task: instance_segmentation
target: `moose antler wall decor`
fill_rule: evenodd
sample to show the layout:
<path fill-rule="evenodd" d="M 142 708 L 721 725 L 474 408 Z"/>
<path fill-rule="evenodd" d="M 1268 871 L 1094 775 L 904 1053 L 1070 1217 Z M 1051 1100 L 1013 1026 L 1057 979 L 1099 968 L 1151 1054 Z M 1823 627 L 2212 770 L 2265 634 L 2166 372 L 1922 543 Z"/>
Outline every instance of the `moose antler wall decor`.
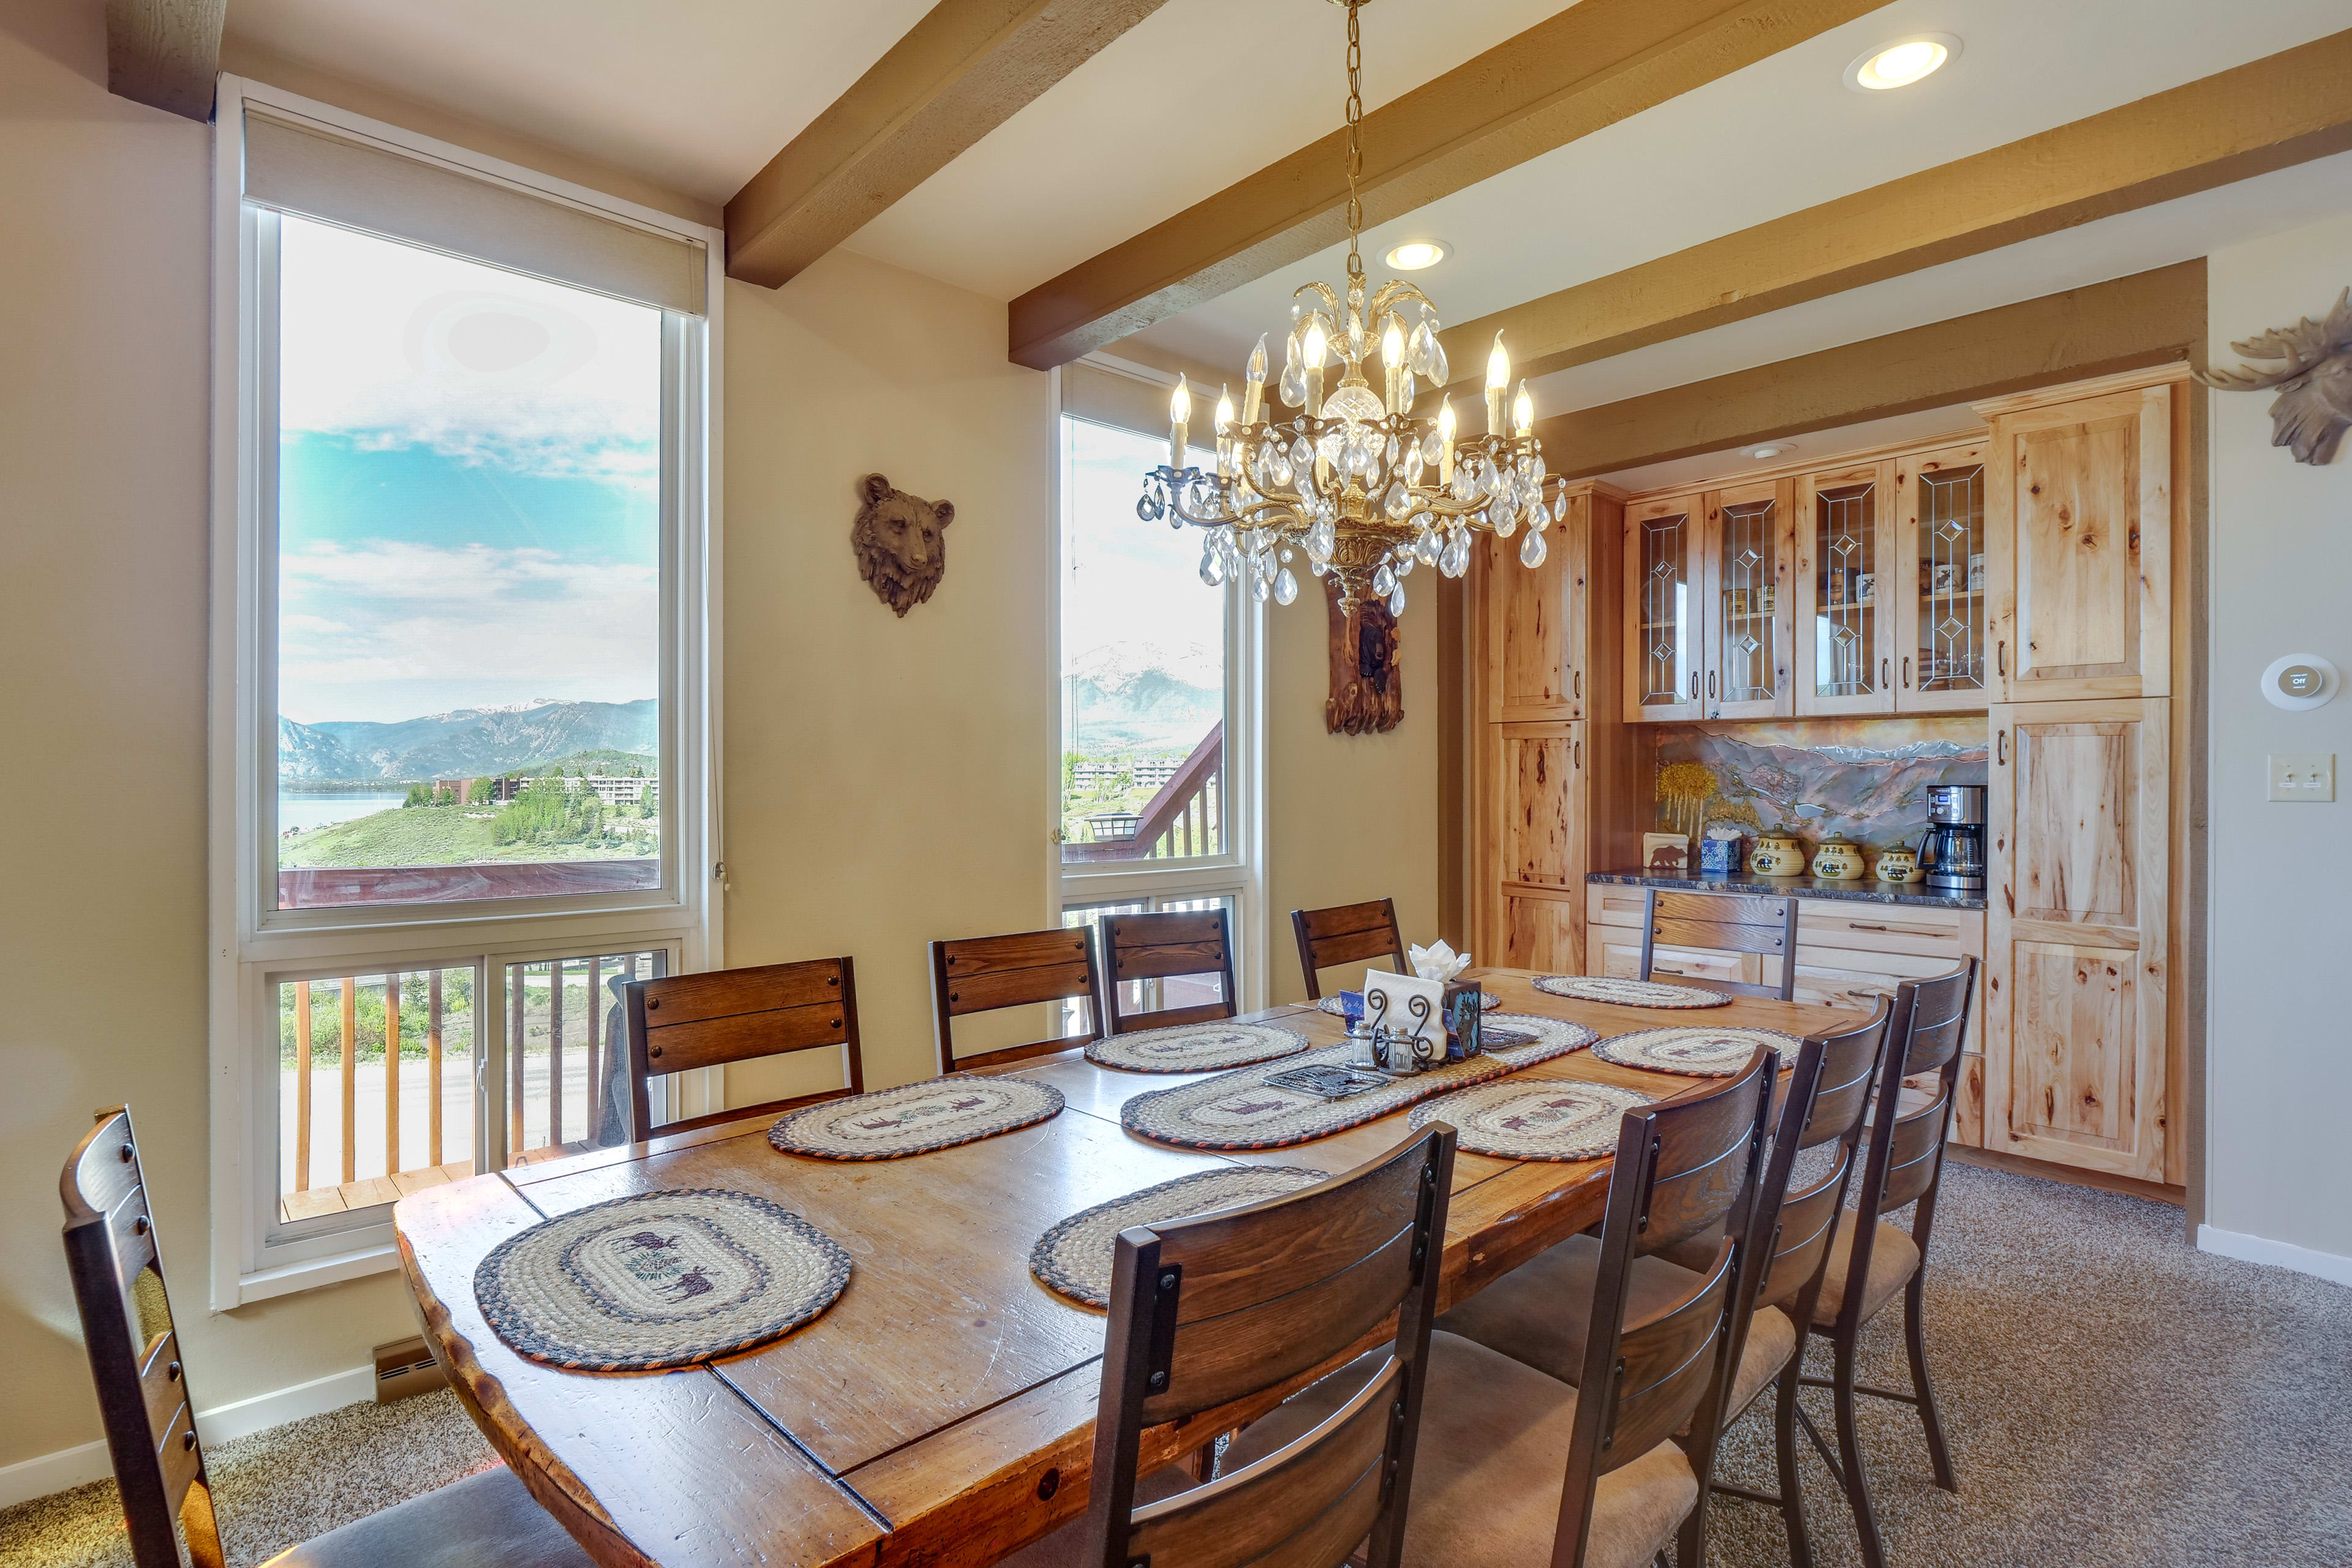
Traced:
<path fill-rule="evenodd" d="M 2273 445 L 2291 447 L 2297 461 L 2322 466 L 2333 461 L 2342 433 L 2352 422 L 2352 287 L 2347 287 L 2323 321 L 2305 317 L 2294 325 L 2231 344 L 2234 351 L 2250 360 L 2287 362 L 2276 371 L 2240 370 L 2197 374 L 2202 384 L 2222 390 L 2247 392 L 2275 389 L 2280 393 L 2269 410 L 2273 425 Z"/>

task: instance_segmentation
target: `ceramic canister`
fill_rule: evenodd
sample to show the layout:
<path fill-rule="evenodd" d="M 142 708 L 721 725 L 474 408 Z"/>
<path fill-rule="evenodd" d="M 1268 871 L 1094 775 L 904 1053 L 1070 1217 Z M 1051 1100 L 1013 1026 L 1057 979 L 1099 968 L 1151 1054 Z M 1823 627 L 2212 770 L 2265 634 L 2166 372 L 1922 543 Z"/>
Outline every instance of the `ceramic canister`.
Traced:
<path fill-rule="evenodd" d="M 1843 837 L 1832 837 L 1822 842 L 1816 851 L 1811 865 L 1812 876 L 1822 880 L 1842 881 L 1860 879 L 1864 870 L 1863 852 L 1858 845 Z"/>
<path fill-rule="evenodd" d="M 1920 875 L 1916 850 L 1905 844 L 1886 850 L 1878 857 L 1873 868 L 1875 879 L 1886 883 L 1907 883 L 1918 880 Z"/>
<path fill-rule="evenodd" d="M 1805 874 L 1806 861 L 1801 844 L 1794 837 L 1783 835 L 1767 835 L 1759 837 L 1748 857 L 1748 869 L 1754 875 L 1765 877 L 1795 877 Z"/>

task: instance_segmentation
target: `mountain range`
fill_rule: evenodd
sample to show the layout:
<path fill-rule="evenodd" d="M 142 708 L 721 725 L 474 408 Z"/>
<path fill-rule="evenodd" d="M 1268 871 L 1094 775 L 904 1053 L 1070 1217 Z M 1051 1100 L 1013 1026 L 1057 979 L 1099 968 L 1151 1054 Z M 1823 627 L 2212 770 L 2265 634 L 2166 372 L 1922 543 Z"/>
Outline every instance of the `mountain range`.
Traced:
<path fill-rule="evenodd" d="M 416 780 L 481 776 L 531 768 L 582 752 L 608 751 L 652 757 L 657 749 L 657 702 L 652 698 L 619 703 L 548 700 L 499 707 L 473 708 L 392 722 L 331 721 L 306 725 L 280 716 L 278 736 L 278 777 L 283 781 Z"/>
<path fill-rule="evenodd" d="M 1202 644 L 1171 648 L 1150 643 L 1102 646 L 1069 659 L 1065 674 L 1065 696 L 1072 728 L 1069 742 L 1075 750 L 1088 752 L 1152 747 L 1189 750 L 1224 711 L 1221 658 Z"/>

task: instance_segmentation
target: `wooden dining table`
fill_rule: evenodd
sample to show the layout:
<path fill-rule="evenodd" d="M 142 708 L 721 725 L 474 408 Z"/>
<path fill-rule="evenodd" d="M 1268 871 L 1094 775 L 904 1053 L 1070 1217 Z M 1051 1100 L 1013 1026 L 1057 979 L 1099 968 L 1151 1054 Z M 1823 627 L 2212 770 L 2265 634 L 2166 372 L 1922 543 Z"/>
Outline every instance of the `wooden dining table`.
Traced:
<path fill-rule="evenodd" d="M 1054 1086 L 1066 1097 L 1064 1111 L 1043 1123 L 947 1150 L 892 1161 L 842 1163 L 781 1153 L 766 1142 L 766 1117 L 488 1173 L 403 1197 L 394 1211 L 403 1264 L 432 1346 L 467 1411 L 527 1488 L 605 1568 L 698 1568 L 713 1564 L 985 1564 L 1084 1511 L 1105 1318 L 1038 1284 L 1027 1265 L 1037 1237 L 1074 1212 L 1172 1177 L 1237 1162 L 1349 1171 L 1408 1136 L 1404 1110 L 1337 1134 L 1284 1149 L 1213 1153 L 1161 1146 L 1124 1131 L 1119 1109 L 1129 1097 L 1210 1077 L 1100 1068 L 1075 1050 L 998 1068 Z M 490 1331 L 475 1299 L 475 1270 L 499 1241 L 546 1218 L 629 1194 L 699 1187 L 755 1193 L 804 1216 L 850 1251 L 855 1272 L 844 1295 L 817 1320 L 762 1348 L 677 1371 L 632 1374 L 566 1372 L 518 1354 Z M 1450 1305 L 1601 1218 L 1611 1161 L 1520 1162 L 1463 1152 L 1455 1165 L 1443 1262 L 1442 1297 Z M 1607 1035 L 1688 1024 L 1763 1026 L 1798 1035 L 1852 1024 L 1853 1016 L 1818 1006 L 1743 998 L 1712 1010 L 1657 1010 L 1564 1000 L 1534 990 L 1529 971 L 1474 970 L 1508 1011 L 1567 1019 Z M 1192 1452 L 1286 1398 L 1306 1379 L 1145 1435 L 1145 1470 Z M 1619 1068 L 1582 1049 L 1520 1069 L 1517 1079 L 1601 1081 L 1669 1097 L 1706 1081 Z M 1334 1045 L 1345 1038 L 1340 1018 L 1298 1005 L 1252 1014 Z"/>

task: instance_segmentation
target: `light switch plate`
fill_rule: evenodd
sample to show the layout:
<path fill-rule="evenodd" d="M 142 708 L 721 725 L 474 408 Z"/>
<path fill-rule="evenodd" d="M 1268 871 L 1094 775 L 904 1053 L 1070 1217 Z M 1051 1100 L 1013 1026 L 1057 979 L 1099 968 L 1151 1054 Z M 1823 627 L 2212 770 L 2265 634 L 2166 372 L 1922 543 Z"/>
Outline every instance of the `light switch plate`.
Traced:
<path fill-rule="evenodd" d="M 2273 802 L 2307 803 L 2332 803 L 2335 799 L 2335 755 L 2331 753 L 2271 753 L 2268 758 L 2268 800 Z"/>

